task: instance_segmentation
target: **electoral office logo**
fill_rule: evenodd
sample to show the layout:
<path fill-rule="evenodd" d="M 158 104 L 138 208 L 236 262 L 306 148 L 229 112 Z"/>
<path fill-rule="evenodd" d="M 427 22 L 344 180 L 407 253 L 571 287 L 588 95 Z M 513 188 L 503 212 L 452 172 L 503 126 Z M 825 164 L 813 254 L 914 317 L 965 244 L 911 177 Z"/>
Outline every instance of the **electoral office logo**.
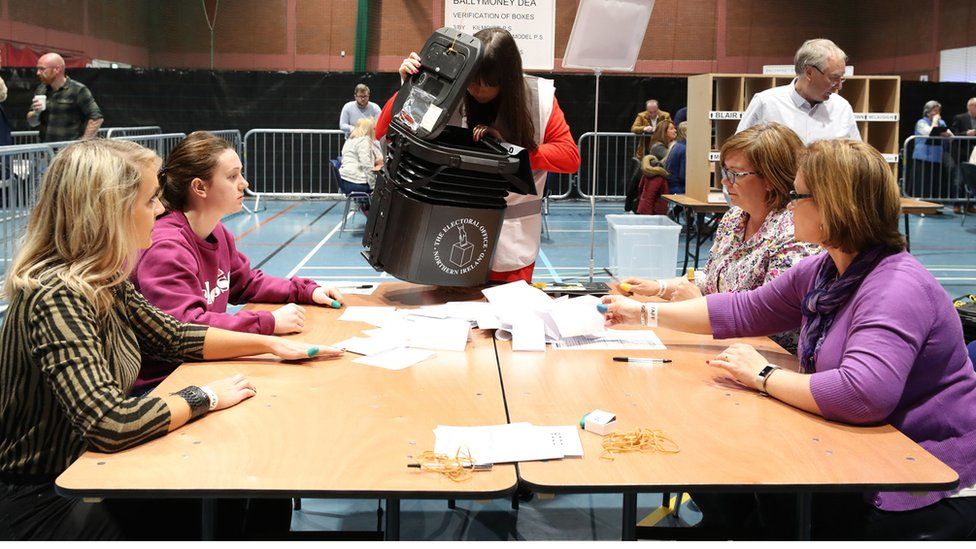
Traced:
<path fill-rule="evenodd" d="M 460 218 L 449 223 L 441 229 L 434 240 L 433 249 L 433 256 L 435 264 L 445 273 L 453 275 L 461 275 L 473 271 L 485 259 L 488 249 L 488 231 L 482 224 L 471 218 Z"/>

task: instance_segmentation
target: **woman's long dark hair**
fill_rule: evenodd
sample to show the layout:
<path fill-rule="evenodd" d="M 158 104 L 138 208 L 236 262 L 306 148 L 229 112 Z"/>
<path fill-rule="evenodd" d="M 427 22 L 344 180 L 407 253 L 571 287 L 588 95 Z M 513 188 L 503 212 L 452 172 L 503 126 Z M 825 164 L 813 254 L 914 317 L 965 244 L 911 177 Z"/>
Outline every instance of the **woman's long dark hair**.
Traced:
<path fill-rule="evenodd" d="M 498 119 L 507 131 L 506 138 L 514 144 L 534 150 L 537 146 L 535 139 L 535 126 L 528 102 L 528 95 L 522 71 L 522 61 L 518 47 L 512 36 L 506 30 L 499 28 L 488 28 L 477 32 L 474 36 L 484 44 L 484 55 L 474 81 L 490 86 L 500 87 L 499 95 L 489 103 L 479 104 L 470 94 L 466 93 L 464 100 L 464 113 L 467 118 L 468 128 L 481 124 L 494 126 Z"/>

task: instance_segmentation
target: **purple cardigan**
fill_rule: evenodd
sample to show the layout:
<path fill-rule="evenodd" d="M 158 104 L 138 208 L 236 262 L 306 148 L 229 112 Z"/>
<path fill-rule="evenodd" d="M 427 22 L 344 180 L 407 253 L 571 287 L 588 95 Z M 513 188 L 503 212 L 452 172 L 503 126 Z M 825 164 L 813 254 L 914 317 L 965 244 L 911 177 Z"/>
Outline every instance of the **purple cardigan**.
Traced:
<path fill-rule="evenodd" d="M 976 485 L 976 376 L 965 346 L 960 321 L 946 292 L 923 266 L 906 251 L 884 258 L 864 280 L 860 288 L 838 312 L 820 350 L 810 384 L 813 396 L 826 419 L 851 424 L 876 424 L 889 423 L 957 472 L 961 488 Z M 801 327 L 800 302 L 814 283 L 820 264 L 831 259 L 826 253 L 805 259 L 765 286 L 749 292 L 706 295 L 710 322 L 716 338 L 767 335 Z M 882 492 L 868 495 L 874 506 L 885 511 L 903 511 L 925 507 L 959 490 L 944 492 Z"/>
<path fill-rule="evenodd" d="M 297 277 L 287 280 L 266 275 L 261 270 L 252 270 L 248 258 L 236 248 L 234 236 L 219 222 L 209 239 L 202 239 L 194 233 L 182 211 L 171 211 L 158 219 L 154 227 L 151 247 L 143 253 L 131 277 L 136 287 L 152 304 L 181 321 L 248 333 L 273 334 L 275 322 L 270 311 L 226 313 L 228 304 L 243 304 L 251 302 L 287 303 L 312 303 L 312 295 L 317 285 L 314 281 Z M 175 365 L 145 359 L 135 388 L 159 381 L 175 369 Z"/>

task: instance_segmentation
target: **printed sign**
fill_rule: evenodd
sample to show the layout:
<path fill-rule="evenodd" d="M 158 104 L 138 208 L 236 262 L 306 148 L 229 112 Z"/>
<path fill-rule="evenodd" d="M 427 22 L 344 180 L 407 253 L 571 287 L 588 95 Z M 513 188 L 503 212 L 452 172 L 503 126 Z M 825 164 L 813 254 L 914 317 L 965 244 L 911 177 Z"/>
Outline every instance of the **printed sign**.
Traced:
<path fill-rule="evenodd" d="M 445 0 L 445 14 L 444 25 L 471 35 L 482 29 L 496 27 L 505 29 L 515 38 L 522 56 L 523 70 L 552 70 L 554 66 L 555 27 L 554 22 L 555 0 Z"/>

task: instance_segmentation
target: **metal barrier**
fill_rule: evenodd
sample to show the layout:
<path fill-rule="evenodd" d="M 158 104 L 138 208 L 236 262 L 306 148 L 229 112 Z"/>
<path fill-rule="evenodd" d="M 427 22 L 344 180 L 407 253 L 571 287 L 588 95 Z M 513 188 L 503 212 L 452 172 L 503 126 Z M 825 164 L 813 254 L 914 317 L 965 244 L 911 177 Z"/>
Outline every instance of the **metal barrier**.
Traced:
<path fill-rule="evenodd" d="M 141 126 L 139 127 L 123 127 L 101 128 L 99 131 L 99 137 L 114 138 L 130 136 L 141 136 L 163 134 L 160 126 Z M 101 135 L 103 130 L 105 130 L 105 134 Z"/>
<path fill-rule="evenodd" d="M 37 130 L 33 130 L 29 131 L 15 131 L 11 132 L 12 140 L 12 145 L 17 145 L 36 144 L 40 142 L 39 131 Z"/>
<path fill-rule="evenodd" d="M 53 156 L 51 148 L 45 145 L 33 144 L 0 147 L 0 279 L 4 278 L 19 246 L 20 240 L 25 231 L 29 214 L 36 201 L 36 193 L 42 178 Z"/>
<path fill-rule="evenodd" d="M 345 134 L 340 130 L 269 129 L 252 129 L 244 135 L 244 172 L 254 193 L 292 196 L 336 198 L 342 196 L 338 183 L 332 176 L 328 167 L 329 160 L 340 156 Z"/>
<path fill-rule="evenodd" d="M 581 159 L 580 169 L 576 178 L 579 194 L 585 198 L 589 198 L 593 182 L 593 152 L 594 138 L 597 149 L 597 185 L 595 196 L 599 199 L 623 199 L 626 195 L 627 185 L 635 167 L 633 159 L 638 136 L 632 133 L 618 132 L 587 132 L 580 136 L 578 143 Z"/>
<path fill-rule="evenodd" d="M 913 135 L 905 139 L 902 150 L 902 174 L 900 182 L 903 195 L 922 200 L 943 203 L 962 202 L 976 190 L 976 180 L 967 180 L 964 176 L 962 163 L 969 163 L 971 154 L 976 145 L 976 136 L 929 137 Z"/>
<path fill-rule="evenodd" d="M 165 161 L 170 151 L 182 140 L 187 136 L 183 133 L 169 133 L 167 134 L 162 134 L 138 136 L 127 136 L 115 138 L 115 139 L 135 142 L 154 151 Z"/>
<path fill-rule="evenodd" d="M 231 144 L 241 157 L 243 157 L 243 139 L 239 130 L 211 130 L 208 132 L 215 136 L 220 137 L 231 143 Z"/>

